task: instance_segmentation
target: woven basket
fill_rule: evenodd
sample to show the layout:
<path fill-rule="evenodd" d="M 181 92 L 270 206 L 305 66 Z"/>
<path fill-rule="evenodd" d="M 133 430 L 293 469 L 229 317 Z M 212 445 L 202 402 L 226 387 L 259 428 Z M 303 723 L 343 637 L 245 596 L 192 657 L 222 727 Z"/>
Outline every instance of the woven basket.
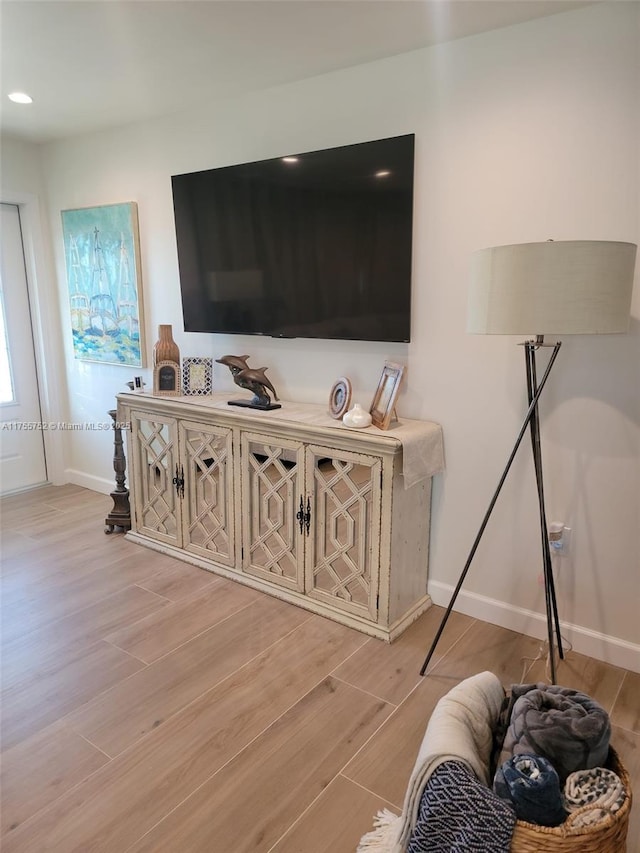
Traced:
<path fill-rule="evenodd" d="M 514 832 L 510 849 L 511 853 L 627 853 L 626 841 L 632 797 L 629 775 L 614 749 L 610 748 L 606 766 L 615 772 L 620 778 L 627 792 L 627 796 L 621 808 L 614 814 L 593 826 L 573 828 L 565 823 L 557 827 L 545 827 L 518 820 Z"/>

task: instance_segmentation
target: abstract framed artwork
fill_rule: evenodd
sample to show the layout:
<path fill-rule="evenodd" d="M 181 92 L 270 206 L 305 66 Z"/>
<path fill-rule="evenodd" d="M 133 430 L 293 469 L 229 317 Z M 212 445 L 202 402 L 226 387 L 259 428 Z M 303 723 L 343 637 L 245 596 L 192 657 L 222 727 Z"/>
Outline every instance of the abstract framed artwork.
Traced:
<path fill-rule="evenodd" d="M 144 327 L 137 206 L 134 202 L 129 202 L 61 211 L 74 354 L 77 359 L 101 363 L 145 367 Z"/>

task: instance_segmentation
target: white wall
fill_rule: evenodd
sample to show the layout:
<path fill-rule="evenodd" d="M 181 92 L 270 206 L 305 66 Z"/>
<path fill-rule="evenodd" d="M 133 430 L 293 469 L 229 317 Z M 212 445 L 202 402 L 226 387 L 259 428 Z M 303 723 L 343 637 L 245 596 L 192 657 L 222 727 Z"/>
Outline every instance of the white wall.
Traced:
<path fill-rule="evenodd" d="M 183 356 L 249 352 L 254 363 L 266 364 L 281 398 L 324 402 L 336 377 L 350 376 L 357 400 L 369 404 L 385 358 L 406 361 L 409 371 L 399 403 L 400 415 L 438 420 L 444 427 L 448 471 L 434 482 L 430 591 L 437 603 L 447 602 L 518 430 L 525 410 L 524 359 L 517 339 L 468 336 L 464 331 L 469 254 L 484 246 L 548 239 L 607 239 L 639 242 L 639 4 L 605 3 L 228 101 L 201 105 L 200 110 L 45 146 L 42 153 L 58 281 L 71 421 L 100 420 L 133 371 L 73 361 L 66 305 L 60 215 L 61 209 L 133 200 L 138 202 L 149 354 L 159 323 L 172 323 Z M 268 340 L 183 333 L 170 182 L 172 174 L 411 132 L 416 134 L 416 170 L 413 328 L 411 345 Z M 640 671 L 640 630 L 636 613 L 640 592 L 640 288 L 636 282 L 630 335 L 605 338 L 566 338 L 541 407 L 548 513 L 573 528 L 572 554 L 557 565 L 560 613 L 577 648 Z M 467 579 L 458 607 L 517 629 L 544 634 L 544 614 L 533 472 L 527 443 L 515 463 Z M 69 477 L 105 489 L 112 481 L 110 436 L 97 433 L 69 434 Z M 216 386 L 233 388 L 227 371 L 217 367 Z"/>

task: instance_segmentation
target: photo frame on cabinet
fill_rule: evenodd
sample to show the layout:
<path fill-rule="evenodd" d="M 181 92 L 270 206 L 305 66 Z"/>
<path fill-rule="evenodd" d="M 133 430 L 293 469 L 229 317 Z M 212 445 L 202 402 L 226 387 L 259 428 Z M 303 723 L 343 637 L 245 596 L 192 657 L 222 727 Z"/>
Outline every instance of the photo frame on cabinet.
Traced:
<path fill-rule="evenodd" d="M 181 393 L 180 370 L 180 365 L 172 361 L 160 361 L 155 365 L 153 373 L 153 394 L 161 396 L 179 396 Z"/>
<path fill-rule="evenodd" d="M 348 409 L 351 401 L 352 391 L 352 386 L 350 380 L 346 377 L 341 377 L 333 385 L 330 393 L 329 402 L 329 414 L 335 419 L 340 419 Z"/>
<path fill-rule="evenodd" d="M 395 415 L 395 403 L 403 375 L 404 367 L 393 362 L 385 362 L 381 377 L 370 408 L 370 413 L 372 417 L 372 424 L 382 430 L 388 429 L 391 422 Z"/>
<path fill-rule="evenodd" d="M 211 395 L 213 388 L 213 359 L 210 357 L 185 357 L 182 362 L 183 368 L 182 385 L 184 395 Z"/>

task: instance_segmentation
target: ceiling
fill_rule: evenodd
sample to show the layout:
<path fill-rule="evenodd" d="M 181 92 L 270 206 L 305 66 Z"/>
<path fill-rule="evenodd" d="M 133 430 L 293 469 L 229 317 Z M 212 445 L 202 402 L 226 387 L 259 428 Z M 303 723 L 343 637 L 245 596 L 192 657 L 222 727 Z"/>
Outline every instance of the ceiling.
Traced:
<path fill-rule="evenodd" d="M 292 82 L 431 45 L 588 5 L 584 0 L 123 0 L 0 0 L 0 122 L 3 133 L 37 142 L 118 126 L 185 109 L 210 101 Z M 18 90 L 31 94 L 34 103 L 25 107 L 8 101 L 7 93 Z"/>

